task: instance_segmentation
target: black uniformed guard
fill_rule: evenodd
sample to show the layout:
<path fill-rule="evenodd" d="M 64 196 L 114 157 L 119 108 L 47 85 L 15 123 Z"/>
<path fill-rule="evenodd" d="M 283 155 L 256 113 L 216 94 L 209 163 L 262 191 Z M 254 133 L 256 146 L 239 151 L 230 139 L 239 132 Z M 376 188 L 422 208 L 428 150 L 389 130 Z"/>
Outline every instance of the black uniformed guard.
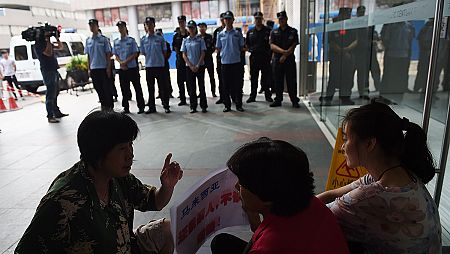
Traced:
<path fill-rule="evenodd" d="M 269 80 L 269 86 L 272 94 L 275 93 L 275 88 L 273 74 L 273 68 L 271 67 L 267 75 L 267 79 Z M 266 22 L 266 26 L 272 31 L 274 27 L 275 24 L 273 20 L 267 20 Z M 264 92 L 261 88 L 259 92 L 260 93 L 264 93 Z M 271 50 L 270 54 L 272 55 L 273 51 Z M 269 64 L 272 66 L 272 63 Z"/>
<path fill-rule="evenodd" d="M 171 48 L 170 47 L 170 43 L 166 41 L 166 44 L 167 50 L 165 54 L 165 70 L 167 78 L 167 83 L 169 91 L 169 98 L 173 98 L 172 94 L 173 92 L 173 91 L 170 74 L 170 67 L 169 60 L 171 56 L 172 52 Z M 156 29 L 156 34 L 161 36 L 164 37 L 164 33 L 163 33 L 162 29 Z M 160 98 L 160 95 L 158 95 L 157 99 Z"/>
<path fill-rule="evenodd" d="M 270 46 L 270 37 L 271 29 L 263 25 L 263 14 L 259 12 L 254 13 L 255 23 L 255 28 L 248 31 L 246 38 L 246 47 L 251 54 L 250 59 L 251 92 L 249 97 L 247 103 L 255 102 L 257 93 L 259 72 L 261 71 L 261 85 L 264 92 L 266 101 L 273 102 L 271 97 L 270 86 L 270 80 L 268 75 L 270 71 L 270 61 L 272 56 Z"/>
<path fill-rule="evenodd" d="M 213 97 L 217 97 L 216 92 L 216 87 L 214 73 L 214 66 L 212 54 L 214 53 L 215 49 L 215 43 L 213 39 L 213 36 L 207 33 L 206 34 L 207 27 L 206 23 L 202 23 L 204 22 L 198 24 L 199 29 L 201 37 L 202 37 L 205 42 L 207 50 L 206 49 L 204 63 L 205 61 L 205 67 L 208 72 L 211 86 L 211 92 L 213 96 Z"/>
<path fill-rule="evenodd" d="M 123 98 L 122 105 L 124 109 L 124 113 L 130 113 L 129 108 L 129 101 L 131 99 L 130 80 L 133 85 L 136 93 L 136 98 L 139 110 L 138 114 L 144 113 L 145 104 L 140 81 L 139 68 L 135 58 L 139 55 L 139 50 L 136 42 L 134 38 L 128 36 L 127 31 L 126 22 L 120 21 L 116 23 L 121 37 L 114 40 L 112 51 L 115 56 L 116 61 L 118 61 L 120 65 L 119 74 L 119 80 Z"/>
<path fill-rule="evenodd" d="M 186 29 L 186 16 L 182 15 L 177 17 L 179 25 L 180 26 L 176 29 L 180 29 L 174 34 L 172 45 L 173 49 L 176 53 L 176 58 L 177 78 L 177 82 L 179 89 L 179 94 L 180 102 L 178 106 L 187 105 L 186 100 L 186 64 L 183 58 L 182 54 L 180 50 L 184 38 L 188 37 L 188 32 Z"/>
<path fill-rule="evenodd" d="M 274 52 L 272 61 L 273 63 L 273 72 L 275 80 L 276 96 L 275 101 L 269 106 L 274 107 L 280 106 L 283 99 L 284 81 L 286 77 L 287 88 L 293 108 L 300 108 L 299 99 L 297 96 L 296 65 L 294 53 L 296 46 L 299 44 L 298 33 L 296 29 L 288 26 L 287 22 L 288 18 L 286 12 L 283 11 L 276 14 L 279 21 L 279 28 L 273 30 L 270 37 L 272 51 Z"/>
<path fill-rule="evenodd" d="M 222 95 L 224 94 L 223 89 L 224 87 L 222 82 L 221 71 L 221 62 L 220 53 L 217 53 L 216 58 L 216 70 L 218 75 L 219 83 L 219 94 L 220 98 L 216 103 L 216 104 L 220 104 L 224 102 L 223 101 Z M 221 26 L 215 29 L 213 33 L 213 40 L 215 46 L 217 43 L 217 36 L 225 27 L 224 14 L 226 13 L 221 13 L 220 16 Z"/>

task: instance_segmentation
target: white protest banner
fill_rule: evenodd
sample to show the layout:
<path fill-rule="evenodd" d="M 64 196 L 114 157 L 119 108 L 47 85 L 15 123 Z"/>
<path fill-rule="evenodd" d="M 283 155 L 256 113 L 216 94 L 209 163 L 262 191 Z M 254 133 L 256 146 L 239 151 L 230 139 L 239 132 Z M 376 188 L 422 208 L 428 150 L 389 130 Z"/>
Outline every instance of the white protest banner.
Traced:
<path fill-rule="evenodd" d="M 200 248 L 207 238 L 217 231 L 224 228 L 233 226 L 248 225 L 248 220 L 246 215 L 242 208 L 239 194 L 234 187 L 238 179 L 229 169 L 223 169 L 211 173 L 193 186 L 172 206 L 170 211 L 171 217 L 171 228 L 175 243 L 175 247 L 177 254 L 190 254 L 194 253 Z"/>

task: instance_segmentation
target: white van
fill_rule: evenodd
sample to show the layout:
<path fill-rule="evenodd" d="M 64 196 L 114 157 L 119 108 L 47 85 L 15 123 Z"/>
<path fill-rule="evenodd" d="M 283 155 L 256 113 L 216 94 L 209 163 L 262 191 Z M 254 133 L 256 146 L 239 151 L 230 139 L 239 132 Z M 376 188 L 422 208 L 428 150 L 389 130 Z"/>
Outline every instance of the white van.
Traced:
<path fill-rule="evenodd" d="M 21 36 L 15 36 L 11 38 L 10 45 L 10 56 L 15 59 L 17 68 L 16 73 L 16 77 L 22 88 L 32 92 L 36 92 L 39 86 L 43 85 L 43 80 L 40 68 L 40 64 L 34 49 L 34 42 L 25 41 Z M 66 80 L 66 70 L 64 66 L 69 63 L 72 57 L 77 55 L 84 54 L 84 49 L 86 38 L 83 34 L 73 33 L 61 33 L 60 38 L 63 45 L 63 50 L 55 50 L 55 54 L 57 58 L 58 63 L 61 68 L 58 70 L 63 80 Z M 52 37 L 51 41 L 55 41 L 55 37 Z"/>

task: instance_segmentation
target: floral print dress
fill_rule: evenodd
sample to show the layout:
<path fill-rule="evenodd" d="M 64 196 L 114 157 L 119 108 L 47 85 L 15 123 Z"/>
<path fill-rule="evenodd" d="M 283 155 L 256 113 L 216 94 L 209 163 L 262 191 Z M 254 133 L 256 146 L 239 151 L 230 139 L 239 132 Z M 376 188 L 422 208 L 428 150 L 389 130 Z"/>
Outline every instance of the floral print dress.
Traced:
<path fill-rule="evenodd" d="M 336 216 L 348 241 L 359 243 L 363 245 L 367 253 L 442 253 L 441 227 L 437 206 L 424 185 L 415 177 L 414 181 L 403 187 L 384 187 L 371 176 L 368 174 L 350 184 L 353 190 L 327 205 Z"/>

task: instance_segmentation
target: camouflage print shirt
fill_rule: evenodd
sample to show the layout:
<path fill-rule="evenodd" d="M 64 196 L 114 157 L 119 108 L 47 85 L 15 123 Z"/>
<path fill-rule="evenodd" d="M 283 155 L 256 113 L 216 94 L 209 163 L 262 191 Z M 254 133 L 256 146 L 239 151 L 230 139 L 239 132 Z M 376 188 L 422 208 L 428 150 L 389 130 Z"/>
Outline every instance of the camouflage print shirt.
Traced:
<path fill-rule="evenodd" d="M 132 229 L 135 208 L 141 212 L 155 210 L 155 187 L 145 185 L 132 174 L 122 178 L 116 178 L 111 180 L 109 195 L 109 204 L 101 205 L 92 180 L 88 175 L 85 163 L 79 161 L 70 169 L 60 174 L 51 185 L 47 193 L 42 199 L 30 224 L 17 246 L 15 253 L 131 253 L 130 234 L 133 234 Z"/>

